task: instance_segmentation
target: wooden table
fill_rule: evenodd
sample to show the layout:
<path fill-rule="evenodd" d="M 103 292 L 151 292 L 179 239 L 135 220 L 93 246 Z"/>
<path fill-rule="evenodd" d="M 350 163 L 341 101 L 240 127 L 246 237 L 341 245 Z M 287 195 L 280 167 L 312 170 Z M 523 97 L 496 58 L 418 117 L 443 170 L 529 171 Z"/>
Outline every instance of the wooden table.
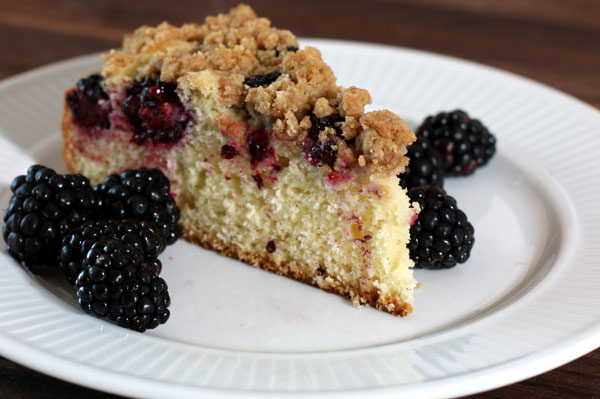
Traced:
<path fill-rule="evenodd" d="M 346 39 L 391 44 L 447 54 L 499 67 L 531 78 L 564 91 L 600 108 L 600 1 L 590 0 L 427 0 L 416 1 L 390 0 L 313 0 L 295 1 L 253 0 L 252 5 L 259 14 L 269 17 L 276 26 L 286 27 L 300 36 Z M 164 20 L 176 24 L 193 21 L 202 21 L 205 15 L 225 11 L 237 2 L 189 0 L 174 2 L 151 0 L 140 2 L 117 0 L 80 1 L 76 0 L 26 0 L 18 1 L 0 0 L 0 79 L 55 61 L 119 46 L 123 34 L 142 24 L 156 24 Z M 551 372 L 510 386 L 473 396 L 479 398 L 600 398 L 600 349 Z M 100 398 L 115 397 L 66 383 L 22 367 L 0 357 L 0 398 Z"/>

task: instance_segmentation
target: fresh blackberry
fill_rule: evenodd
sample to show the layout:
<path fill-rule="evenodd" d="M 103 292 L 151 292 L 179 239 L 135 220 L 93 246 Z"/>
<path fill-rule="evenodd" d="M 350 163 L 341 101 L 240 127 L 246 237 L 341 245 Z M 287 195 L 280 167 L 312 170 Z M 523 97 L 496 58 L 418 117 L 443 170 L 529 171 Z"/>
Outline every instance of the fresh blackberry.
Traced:
<path fill-rule="evenodd" d="M 61 175 L 49 168 L 39 165 L 33 165 L 28 170 L 26 175 L 17 176 L 12 182 L 11 187 L 13 194 L 4 216 L 3 237 L 12 256 L 30 266 L 43 265 L 55 265 L 60 250 L 62 239 L 68 232 L 84 223 L 97 217 L 100 207 L 100 199 L 90 186 L 88 179 L 81 175 Z"/>
<path fill-rule="evenodd" d="M 151 221 L 157 224 L 167 245 L 173 244 L 181 234 L 181 227 L 178 223 L 180 212 L 170 192 L 170 181 L 159 169 L 140 169 L 138 170 L 127 170 L 119 174 L 110 175 L 101 183 L 95 189 L 102 200 L 102 214 L 105 219 L 134 219 Z"/>
<path fill-rule="evenodd" d="M 471 119 L 463 110 L 456 110 L 448 113 L 442 112 L 434 116 L 428 116 L 417 130 L 417 136 L 425 137 L 429 139 L 440 154 L 445 175 L 458 176 L 464 176 L 472 174 L 475 169 L 486 164 L 494 154 L 496 149 L 496 139 L 478 119 Z"/>
<path fill-rule="evenodd" d="M 152 265 L 147 261 L 143 259 L 143 254 L 122 241 L 113 239 L 101 239 L 90 248 L 83 262 L 83 270 L 76 279 L 77 299 L 80 306 L 86 313 L 115 323 L 120 326 L 141 332 L 155 327 L 166 322 L 170 314 L 168 308 L 170 304 L 170 298 L 165 281 L 154 273 Z"/>
<path fill-rule="evenodd" d="M 447 195 L 443 189 L 435 187 L 417 187 L 408 190 L 408 195 L 413 202 L 417 202 L 421 209 L 419 216 L 410 229 L 411 240 L 408 245 L 410 256 L 417 268 L 438 269 L 455 267 L 457 263 L 463 263 L 468 259 L 474 242 L 474 228 L 468 221 L 464 212 L 457 207 L 456 200 L 452 197 Z"/>
<path fill-rule="evenodd" d="M 143 253 L 145 259 L 155 267 L 155 274 L 160 274 L 160 262 L 155 262 L 157 257 L 165 248 L 165 242 L 157 225 L 151 221 L 123 220 L 112 220 L 106 221 L 101 219 L 87 222 L 80 227 L 71 231 L 64 237 L 59 257 L 59 267 L 64 273 L 68 281 L 74 284 L 77 277 L 82 270 L 82 262 L 92 245 L 101 239 L 112 238 L 123 241 Z"/>
<path fill-rule="evenodd" d="M 398 175 L 400 179 L 400 185 L 405 188 L 409 189 L 415 187 L 431 185 L 429 186 L 443 187 L 443 172 L 440 155 L 427 138 L 420 136 L 413 144 L 408 147 L 407 157 L 410 159 L 409 165 L 406 167 L 405 172 Z"/>

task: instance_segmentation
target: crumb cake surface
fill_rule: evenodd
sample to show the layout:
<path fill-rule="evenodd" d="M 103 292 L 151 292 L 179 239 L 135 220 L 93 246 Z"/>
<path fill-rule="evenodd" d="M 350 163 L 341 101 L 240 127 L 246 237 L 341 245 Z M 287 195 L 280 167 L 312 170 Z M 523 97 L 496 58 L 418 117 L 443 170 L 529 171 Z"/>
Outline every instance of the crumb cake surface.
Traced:
<path fill-rule="evenodd" d="M 129 168 L 158 167 L 170 178 L 180 211 L 186 239 L 260 267 L 298 280 L 396 315 L 406 315 L 412 311 L 414 281 L 407 247 L 410 223 L 415 215 L 405 191 L 399 187 L 396 175 L 407 165 L 406 148 L 416 137 L 399 117 L 389 111 L 364 112 L 371 99 L 368 91 L 354 87 L 342 88 L 336 85 L 336 78 L 315 47 L 299 48 L 294 34 L 271 27 L 269 19 L 258 18 L 249 6 L 239 5 L 226 14 L 206 18 L 205 24 L 186 24 L 178 28 L 162 22 L 158 27 L 141 27 L 124 39 L 122 49 L 105 54 L 102 75 L 89 75 L 66 93 L 62 126 L 64 159 L 69 171 L 86 174 L 95 185 L 103 176 Z"/>

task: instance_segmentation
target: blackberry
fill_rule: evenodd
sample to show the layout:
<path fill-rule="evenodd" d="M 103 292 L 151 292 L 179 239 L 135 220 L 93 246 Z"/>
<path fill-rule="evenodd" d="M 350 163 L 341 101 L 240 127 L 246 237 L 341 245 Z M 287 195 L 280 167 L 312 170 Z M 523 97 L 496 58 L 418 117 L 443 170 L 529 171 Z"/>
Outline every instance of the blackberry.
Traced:
<path fill-rule="evenodd" d="M 408 190 L 408 195 L 412 201 L 419 204 L 421 211 L 417 219 L 410 229 L 411 240 L 408 245 L 410 256 L 417 268 L 438 269 L 455 267 L 457 263 L 463 263 L 468 259 L 474 243 L 474 228 L 468 221 L 464 212 L 457 207 L 456 200 L 452 197 L 447 195 L 443 189 L 435 187 L 418 187 Z"/>
<path fill-rule="evenodd" d="M 112 174 L 94 189 L 102 200 L 102 216 L 106 219 L 133 219 L 149 221 L 156 223 L 166 244 L 171 245 L 178 239 L 182 231 L 178 221 L 180 217 L 180 212 L 170 192 L 170 180 L 158 169 L 127 170 L 120 174 Z"/>
<path fill-rule="evenodd" d="M 106 221 L 101 219 L 87 222 L 80 227 L 73 230 L 64 237 L 59 257 L 59 267 L 64 273 L 68 281 L 74 284 L 77 277 L 82 270 L 82 262 L 92 245 L 101 239 L 112 238 L 120 240 L 143 253 L 145 259 L 155 266 L 155 273 L 159 275 L 161 266 L 160 262 L 154 262 L 156 257 L 165 249 L 165 242 L 157 225 L 149 221 L 125 220 L 112 220 Z"/>
<path fill-rule="evenodd" d="M 238 150 L 234 147 L 229 145 L 223 145 L 221 148 L 221 158 L 224 159 L 231 159 L 235 158 L 239 154 Z"/>
<path fill-rule="evenodd" d="M 135 82 L 127 89 L 125 98 L 122 104 L 123 111 L 128 118 L 134 130 L 132 141 L 138 145 L 163 143 L 169 145 L 177 143 L 184 137 L 186 129 L 192 122 L 192 114 L 186 110 L 177 93 L 175 83 L 164 82 L 159 79 L 146 78 L 139 82 Z"/>
<path fill-rule="evenodd" d="M 167 285 L 164 280 L 156 275 L 149 261 L 144 260 L 142 253 L 122 241 L 113 239 L 102 239 L 93 244 L 83 261 L 83 270 L 76 279 L 77 300 L 84 312 L 115 323 L 120 326 L 141 332 L 155 327 L 166 322 L 170 314 L 168 308 L 170 304 L 170 298 Z"/>
<path fill-rule="evenodd" d="M 400 179 L 400 185 L 405 188 L 409 189 L 414 187 L 431 185 L 429 186 L 443 187 L 443 172 L 440 155 L 427 138 L 420 136 L 413 144 L 408 147 L 407 157 L 410 159 L 409 165 L 406 167 L 405 172 L 398 175 Z"/>
<path fill-rule="evenodd" d="M 302 142 L 303 150 L 307 160 L 311 165 L 319 167 L 326 165 L 333 167 L 337 157 L 337 141 L 341 135 L 341 129 L 336 123 L 341 122 L 345 119 L 336 113 L 332 115 L 320 118 L 311 115 L 311 126 Z M 320 131 L 325 130 L 328 126 L 335 130 L 336 134 L 328 134 L 324 139 L 320 137 Z"/>
<path fill-rule="evenodd" d="M 277 71 L 278 72 L 274 72 L 267 74 L 261 75 L 257 75 L 250 77 L 245 77 L 244 83 L 250 87 L 268 86 L 275 81 L 280 77 L 282 73 Z"/>
<path fill-rule="evenodd" d="M 76 85 L 76 89 L 69 91 L 66 97 L 66 101 L 73 115 L 75 121 L 81 126 L 90 130 L 110 129 L 110 124 L 109 115 L 112 110 L 108 95 L 104 90 L 101 85 L 103 77 L 97 74 L 93 74 L 85 78 L 79 80 Z"/>
<path fill-rule="evenodd" d="M 33 165 L 28 170 L 26 175 L 17 176 L 12 182 L 11 187 L 13 194 L 4 216 L 3 237 L 7 245 L 8 251 L 13 257 L 29 266 L 56 264 L 61 245 L 62 239 L 68 232 L 84 223 L 97 217 L 100 207 L 100 199 L 90 186 L 89 180 L 81 175 L 61 175 L 49 168 L 39 165 Z"/>
<path fill-rule="evenodd" d="M 429 139 L 440 154 L 445 175 L 458 176 L 464 176 L 472 174 L 475 169 L 486 164 L 494 154 L 496 149 L 496 139 L 478 119 L 471 119 L 463 110 L 456 110 L 448 113 L 442 112 L 434 116 L 428 116 L 417 130 L 417 136 L 425 137 Z"/>
<path fill-rule="evenodd" d="M 265 159 L 269 152 L 269 134 L 266 130 L 261 129 L 252 131 L 248 134 L 247 143 L 248 150 L 251 157 L 251 162 L 253 165 L 258 163 Z"/>

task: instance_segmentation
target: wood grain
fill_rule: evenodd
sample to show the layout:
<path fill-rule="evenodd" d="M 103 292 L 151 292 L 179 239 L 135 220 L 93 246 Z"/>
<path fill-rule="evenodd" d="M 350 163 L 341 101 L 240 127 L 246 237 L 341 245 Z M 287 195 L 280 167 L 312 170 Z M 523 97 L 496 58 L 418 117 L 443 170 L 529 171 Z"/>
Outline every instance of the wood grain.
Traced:
<path fill-rule="evenodd" d="M 269 17 L 275 25 L 290 29 L 299 36 L 333 38 L 390 44 L 447 54 L 498 67 L 536 80 L 566 92 L 596 107 L 600 107 L 600 1 L 594 0 L 419 0 L 314 0 L 296 1 L 254 0 L 251 4 L 259 14 Z M 165 20 L 175 24 L 202 20 L 205 15 L 223 11 L 236 4 L 236 0 L 183 0 L 175 2 L 152 0 L 137 2 L 114 0 L 79 1 L 75 0 L 24 0 L 18 1 L 0 0 L 0 80 L 51 62 L 119 46 L 122 35 L 143 24 L 153 25 Z M 600 349 L 562 367 L 531 379 L 468 398 L 571 398 L 600 399 Z M 0 398 L 48 398 L 118 398 L 47 377 L 0 357 Z"/>

